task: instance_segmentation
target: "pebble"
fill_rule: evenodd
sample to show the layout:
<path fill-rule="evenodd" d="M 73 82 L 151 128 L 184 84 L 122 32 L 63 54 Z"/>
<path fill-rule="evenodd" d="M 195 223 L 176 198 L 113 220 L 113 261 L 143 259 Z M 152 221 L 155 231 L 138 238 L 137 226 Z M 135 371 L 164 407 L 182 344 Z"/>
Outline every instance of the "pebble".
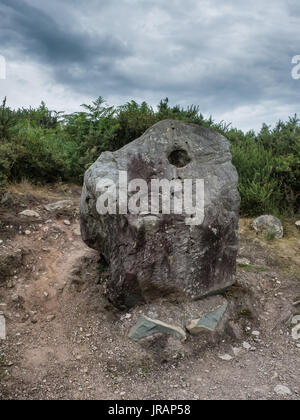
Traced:
<path fill-rule="evenodd" d="M 19 296 L 17 295 L 13 295 L 11 299 L 13 302 L 18 302 L 19 298 Z"/>
<path fill-rule="evenodd" d="M 237 264 L 240 265 L 246 265 L 246 266 L 251 264 L 250 260 L 246 258 L 238 258 L 237 260 Z"/>
<path fill-rule="evenodd" d="M 277 385 L 274 390 L 277 395 L 291 395 L 292 393 L 290 389 L 286 386 L 281 385 Z"/>
<path fill-rule="evenodd" d="M 72 223 L 68 220 L 64 220 L 64 224 L 68 226 L 72 225 L 70 224 Z"/>
<path fill-rule="evenodd" d="M 50 322 L 54 320 L 55 319 L 55 315 L 50 315 L 48 316 L 47 317 L 47 322 Z"/>
<path fill-rule="evenodd" d="M 251 345 L 249 343 L 245 342 L 244 341 L 242 345 L 244 349 L 249 350 L 251 349 Z"/>
<path fill-rule="evenodd" d="M 235 356 L 238 356 L 242 350 L 241 348 L 232 347 L 233 352 Z"/>
<path fill-rule="evenodd" d="M 25 236 L 26 234 L 27 236 L 31 234 L 31 231 L 30 230 L 26 230 L 25 232 Z"/>
<path fill-rule="evenodd" d="M 40 218 L 40 216 L 37 212 L 30 210 L 26 210 L 18 214 L 21 216 L 30 217 Z"/>
<path fill-rule="evenodd" d="M 225 355 L 220 355 L 218 356 L 221 360 L 226 361 L 230 361 L 234 358 L 228 354 L 223 354 Z"/>
<path fill-rule="evenodd" d="M 256 337 L 259 337 L 260 336 L 260 332 L 258 331 L 252 331 L 252 335 Z"/>

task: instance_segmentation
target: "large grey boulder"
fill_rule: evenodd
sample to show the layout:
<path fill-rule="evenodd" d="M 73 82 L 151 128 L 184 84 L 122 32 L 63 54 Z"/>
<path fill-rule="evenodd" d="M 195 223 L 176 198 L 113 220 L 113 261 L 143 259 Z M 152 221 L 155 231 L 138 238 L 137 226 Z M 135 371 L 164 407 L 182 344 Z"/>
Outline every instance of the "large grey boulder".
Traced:
<path fill-rule="evenodd" d="M 87 245 L 99 251 L 110 265 L 110 278 L 108 286 L 109 297 L 114 304 L 120 308 L 131 307 L 142 302 L 149 302 L 163 296 L 177 300 L 197 299 L 224 289 L 235 283 L 236 260 L 238 247 L 238 221 L 240 198 L 237 187 L 238 179 L 237 172 L 232 164 L 230 146 L 226 138 L 210 129 L 176 121 L 167 120 L 158 123 L 145 132 L 141 137 L 114 153 L 106 152 L 88 169 L 85 175 L 81 201 L 81 230 L 83 239 Z M 109 179 L 118 185 L 119 179 L 119 171 L 127 171 L 129 181 L 139 178 L 145 180 L 150 187 L 151 179 L 168 180 L 203 179 L 205 188 L 203 217 L 196 217 L 194 221 L 186 211 L 181 214 L 151 214 L 151 208 L 141 214 L 99 214 L 97 201 L 108 188 L 104 188 L 105 179 Z"/>

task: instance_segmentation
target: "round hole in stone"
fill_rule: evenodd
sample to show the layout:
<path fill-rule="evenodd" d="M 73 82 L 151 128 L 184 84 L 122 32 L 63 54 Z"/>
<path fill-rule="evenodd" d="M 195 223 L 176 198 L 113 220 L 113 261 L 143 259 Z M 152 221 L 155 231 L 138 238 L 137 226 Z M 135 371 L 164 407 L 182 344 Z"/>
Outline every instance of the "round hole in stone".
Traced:
<path fill-rule="evenodd" d="M 182 149 L 176 149 L 170 154 L 168 159 L 171 164 L 179 168 L 185 167 L 187 164 L 191 162 L 191 160 L 186 151 Z"/>

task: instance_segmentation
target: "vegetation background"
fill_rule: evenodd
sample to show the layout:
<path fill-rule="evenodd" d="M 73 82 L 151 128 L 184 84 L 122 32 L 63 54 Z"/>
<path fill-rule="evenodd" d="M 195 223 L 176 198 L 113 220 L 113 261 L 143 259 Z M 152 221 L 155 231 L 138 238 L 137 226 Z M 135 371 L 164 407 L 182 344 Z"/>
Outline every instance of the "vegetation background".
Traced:
<path fill-rule="evenodd" d="M 104 151 L 114 151 L 142 135 L 147 129 L 160 120 L 169 119 L 179 120 L 213 128 L 228 138 L 232 146 L 233 162 L 239 172 L 239 189 L 242 197 L 241 212 L 245 217 L 268 213 L 291 216 L 299 212 L 300 204 L 300 121 L 295 114 L 286 122 L 279 121 L 274 129 L 264 124 L 258 134 L 253 131 L 245 133 L 223 122 L 217 123 L 211 118 L 205 119 L 197 106 L 189 106 L 186 110 L 178 106 L 171 107 L 167 98 L 161 101 L 156 111 L 145 102 L 141 104 L 131 101 L 120 107 L 110 106 L 100 97 L 90 105 L 82 105 L 82 111 L 68 115 L 48 109 L 44 103 L 37 109 L 27 109 L 11 110 L 4 100 L 0 109 L 0 191 L 4 191 L 8 184 L 26 179 L 34 183 L 69 182 L 81 183 L 85 171 L 99 156 Z"/>

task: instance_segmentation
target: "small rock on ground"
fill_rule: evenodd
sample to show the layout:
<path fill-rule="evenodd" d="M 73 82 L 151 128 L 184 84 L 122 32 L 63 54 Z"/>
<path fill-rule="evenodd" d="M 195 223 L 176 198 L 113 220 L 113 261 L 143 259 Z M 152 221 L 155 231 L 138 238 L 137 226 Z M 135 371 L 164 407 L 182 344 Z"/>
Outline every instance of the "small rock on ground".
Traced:
<path fill-rule="evenodd" d="M 254 220 L 252 224 L 253 229 L 258 233 L 261 233 L 266 232 L 274 235 L 275 238 L 279 239 L 283 238 L 283 233 L 284 235 L 282 224 L 280 220 L 274 216 L 270 215 L 263 215 Z"/>
<path fill-rule="evenodd" d="M 60 210 L 64 210 L 64 209 L 72 207 L 73 203 L 71 200 L 63 200 L 61 201 L 60 201 L 46 205 L 44 206 L 46 210 L 50 212 L 53 211 Z"/>
<path fill-rule="evenodd" d="M 249 259 L 245 258 L 238 258 L 237 260 L 237 264 L 240 265 L 250 265 L 251 263 Z"/>
<path fill-rule="evenodd" d="M 277 385 L 274 390 L 277 395 L 291 395 L 292 393 L 290 389 L 286 386 L 281 385 Z"/>
<path fill-rule="evenodd" d="M 251 345 L 249 343 L 245 342 L 244 341 L 242 345 L 245 350 L 250 350 L 251 349 Z"/>
<path fill-rule="evenodd" d="M 220 355 L 218 356 L 221 360 L 226 361 L 230 361 L 234 358 L 228 354 L 223 354 L 225 355 Z"/>
<path fill-rule="evenodd" d="M 37 212 L 30 210 L 26 210 L 18 214 L 21 216 L 30 217 L 40 218 L 40 216 Z"/>

